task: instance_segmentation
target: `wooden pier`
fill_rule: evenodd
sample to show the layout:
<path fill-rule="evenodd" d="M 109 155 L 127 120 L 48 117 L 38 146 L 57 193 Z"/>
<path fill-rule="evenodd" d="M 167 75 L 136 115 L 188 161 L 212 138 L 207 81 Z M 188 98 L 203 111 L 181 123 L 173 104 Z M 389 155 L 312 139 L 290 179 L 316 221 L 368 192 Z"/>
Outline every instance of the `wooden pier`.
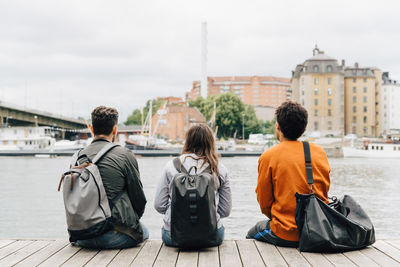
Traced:
<path fill-rule="evenodd" d="M 374 245 L 358 251 L 334 254 L 308 253 L 301 253 L 297 249 L 278 247 L 265 243 L 252 240 L 225 240 L 221 246 L 197 251 L 181 251 L 177 249 L 164 246 L 160 240 L 149 240 L 137 247 L 123 250 L 91 250 L 73 246 L 66 240 L 44 240 L 22 239 L 12 240 L 0 239 L 0 266 L 112 266 L 158 266 L 162 267 L 175 266 L 186 266 L 190 267 L 194 266 L 205 267 L 220 266 L 224 267 L 249 266 L 255 267 L 260 266 L 382 266 L 400 266 L 400 240 L 379 240 Z"/>

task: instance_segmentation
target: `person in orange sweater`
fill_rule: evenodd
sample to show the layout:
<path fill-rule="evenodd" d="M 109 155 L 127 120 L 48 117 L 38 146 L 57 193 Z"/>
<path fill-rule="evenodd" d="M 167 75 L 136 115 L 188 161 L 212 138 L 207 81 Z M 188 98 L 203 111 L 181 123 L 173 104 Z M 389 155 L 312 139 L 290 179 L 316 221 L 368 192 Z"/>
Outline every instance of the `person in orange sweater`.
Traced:
<path fill-rule="evenodd" d="M 257 199 L 260 206 L 261 212 L 270 219 L 259 222 L 248 231 L 247 238 L 252 238 L 279 246 L 294 247 L 298 247 L 299 236 L 295 219 L 296 203 L 295 193 L 306 194 L 310 193 L 310 188 L 307 182 L 303 144 L 297 140 L 304 132 L 307 126 L 308 114 L 306 110 L 298 103 L 287 101 L 277 108 L 275 113 L 277 121 L 276 124 L 276 134 L 279 144 L 265 151 L 260 157 L 258 167 L 258 178 L 256 190 Z M 319 198 L 328 203 L 328 192 L 330 184 L 330 169 L 326 154 L 320 146 L 310 143 L 310 147 L 314 180 L 313 190 Z"/>

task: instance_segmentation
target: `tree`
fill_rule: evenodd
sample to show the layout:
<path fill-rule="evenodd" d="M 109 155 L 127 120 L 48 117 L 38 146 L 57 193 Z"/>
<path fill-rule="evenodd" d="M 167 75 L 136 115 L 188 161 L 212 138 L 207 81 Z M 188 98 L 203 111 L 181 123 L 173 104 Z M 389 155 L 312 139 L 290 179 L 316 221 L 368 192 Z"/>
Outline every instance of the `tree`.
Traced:
<path fill-rule="evenodd" d="M 149 111 L 150 105 L 150 101 L 152 101 L 152 115 L 154 115 L 163 103 L 163 100 L 161 99 L 152 99 L 154 100 L 149 100 L 146 102 L 146 106 L 143 109 L 143 123 L 146 118 Z M 128 125 L 141 125 L 142 123 L 142 115 L 140 110 L 139 109 L 135 109 L 132 114 L 128 117 L 126 122 L 123 124 Z"/>
<path fill-rule="evenodd" d="M 248 139 L 250 134 L 255 133 L 261 133 L 262 131 L 263 125 L 262 121 L 257 119 L 254 108 L 250 105 L 246 105 L 246 108 L 244 114 L 245 114 L 244 119 L 244 125 L 245 125 L 244 129 L 245 135 L 245 139 Z"/>
<path fill-rule="evenodd" d="M 271 121 L 266 121 L 264 124 L 264 133 L 267 134 L 275 134 L 275 124 L 276 120 L 275 119 Z"/>
<path fill-rule="evenodd" d="M 245 106 L 239 97 L 232 93 L 228 93 L 224 94 L 210 96 L 206 99 L 199 97 L 195 100 L 189 101 L 189 106 L 198 108 L 200 112 L 204 115 L 208 122 L 213 114 L 214 102 L 216 103 L 216 124 L 218 127 L 218 137 L 232 137 L 236 132 L 238 136 L 242 136 L 243 113 L 244 115 L 245 136 L 247 139 L 250 133 L 258 133 L 262 132 L 262 122 L 257 119 L 253 106 Z"/>

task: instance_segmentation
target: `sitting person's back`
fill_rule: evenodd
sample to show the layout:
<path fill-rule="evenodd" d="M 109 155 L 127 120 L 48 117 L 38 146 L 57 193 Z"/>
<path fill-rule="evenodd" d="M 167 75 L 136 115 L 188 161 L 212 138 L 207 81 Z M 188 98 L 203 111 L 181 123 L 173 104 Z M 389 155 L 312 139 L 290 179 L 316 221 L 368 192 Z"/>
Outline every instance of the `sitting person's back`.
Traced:
<path fill-rule="evenodd" d="M 79 245 L 84 247 L 105 249 L 112 248 L 123 248 L 135 246 L 144 240 L 148 238 L 148 230 L 139 220 L 143 215 L 146 203 L 146 200 L 142 186 L 137 162 L 135 157 L 132 152 L 120 146 L 115 146 L 104 155 L 100 159 L 96 164 L 99 171 L 111 211 L 111 218 L 113 229 L 109 231 L 96 233 L 93 238 L 76 241 Z M 92 115 L 92 125 L 91 129 L 94 134 L 94 141 L 87 147 L 79 152 L 78 156 L 82 157 L 79 161 L 79 165 L 94 158 L 103 148 L 112 143 L 117 131 L 118 112 L 113 108 L 100 106 L 93 110 Z"/>
<path fill-rule="evenodd" d="M 258 173 L 258 179 L 256 191 L 258 200 L 262 213 L 270 219 L 266 220 L 257 223 L 248 233 L 247 238 L 253 238 L 271 243 L 277 245 L 284 246 L 297 247 L 299 238 L 295 219 L 296 205 L 295 193 L 306 194 L 310 192 L 310 188 L 307 182 L 303 144 L 296 139 L 303 134 L 307 124 L 307 111 L 298 104 L 291 102 L 285 102 L 276 110 L 277 123 L 276 125 L 277 137 L 281 143 L 264 152 L 259 160 Z M 328 203 L 328 192 L 330 184 L 330 179 L 329 175 L 330 169 L 328 160 L 324 151 L 320 146 L 314 144 L 310 144 L 314 181 L 313 190 L 317 196 Z"/>
<path fill-rule="evenodd" d="M 231 194 L 227 169 L 218 160 L 215 150 L 214 138 L 211 131 L 207 125 L 195 125 L 188 130 L 184 148 L 181 156 L 167 163 L 158 184 L 154 205 L 156 210 L 160 213 L 164 214 L 164 225 L 162 228 L 162 240 L 166 245 L 186 248 L 198 246 L 203 247 L 220 245 L 224 238 L 224 228 L 220 219 L 229 216 L 231 209 Z M 180 172 L 184 174 L 178 179 L 184 183 L 182 177 L 185 176 L 184 172 L 188 172 L 192 175 L 199 174 L 206 172 L 213 174 L 209 186 L 209 190 L 213 190 L 210 201 L 214 202 L 205 204 L 206 206 L 209 204 L 215 208 L 215 214 L 206 211 L 199 214 L 200 210 L 204 204 L 196 203 L 201 199 L 199 195 L 185 208 L 186 203 L 178 203 L 183 210 L 191 210 L 190 206 L 195 207 L 192 214 L 181 213 L 177 212 L 174 214 L 173 209 L 178 210 L 180 207 L 173 206 L 174 196 L 174 180 Z M 204 233 L 193 231 L 186 231 L 192 227 L 195 229 L 204 229 L 206 225 L 212 226 L 215 221 L 215 228 Z M 184 202 L 189 193 L 185 193 L 178 201 Z M 184 223 L 179 223 L 179 227 L 173 226 L 174 219 Z M 209 215 L 213 222 L 207 221 L 203 221 L 210 218 L 204 219 L 205 215 Z M 187 217 L 173 218 L 178 214 L 183 214 Z M 196 186 L 205 181 L 195 181 Z M 212 238 L 208 239 L 206 234 L 211 234 Z M 178 234 L 174 235 L 174 229 L 177 229 Z M 181 189 L 185 190 L 182 183 Z M 188 227 L 183 226 L 186 222 Z M 196 178 L 203 179 L 201 176 Z M 190 245 L 181 245 L 186 243 Z M 180 226 L 183 230 L 178 229 Z M 194 178 L 188 176 L 189 179 Z"/>

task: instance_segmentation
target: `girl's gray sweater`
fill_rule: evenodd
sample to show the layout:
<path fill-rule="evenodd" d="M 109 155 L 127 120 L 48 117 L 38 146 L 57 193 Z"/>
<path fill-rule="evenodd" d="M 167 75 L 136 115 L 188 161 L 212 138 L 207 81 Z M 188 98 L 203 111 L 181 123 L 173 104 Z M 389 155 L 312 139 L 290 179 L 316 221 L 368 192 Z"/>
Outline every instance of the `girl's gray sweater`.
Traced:
<path fill-rule="evenodd" d="M 178 172 L 175 168 L 172 160 L 165 165 L 157 187 L 154 204 L 155 209 L 160 213 L 164 215 L 164 229 L 170 232 L 171 212 L 170 206 L 172 190 L 172 180 Z M 220 219 L 229 216 L 232 205 L 230 184 L 227 170 L 223 164 L 219 162 L 218 166 L 221 184 L 216 193 L 215 201 L 216 201 L 218 228 L 222 226 Z M 206 163 L 202 167 L 203 160 L 198 158 L 195 154 L 187 154 L 179 156 L 184 167 L 188 170 L 193 166 L 197 167 L 199 173 L 203 171 L 210 164 Z M 192 159 L 194 158 L 199 160 Z"/>

